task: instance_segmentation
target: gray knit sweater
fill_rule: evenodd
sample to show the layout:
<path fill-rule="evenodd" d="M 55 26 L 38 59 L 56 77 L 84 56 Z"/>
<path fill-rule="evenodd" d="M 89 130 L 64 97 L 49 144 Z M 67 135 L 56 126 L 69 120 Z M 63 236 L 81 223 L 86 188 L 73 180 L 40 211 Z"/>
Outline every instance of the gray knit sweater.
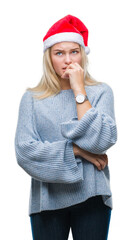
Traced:
<path fill-rule="evenodd" d="M 103 202 L 112 209 L 113 207 L 112 195 L 110 187 L 110 175 L 108 165 L 101 171 L 87 160 L 79 156 L 74 156 L 72 141 L 81 148 L 90 152 L 99 154 L 104 153 L 112 146 L 116 143 L 117 137 L 117 132 L 114 111 L 114 98 L 112 89 L 108 84 L 103 83 L 95 86 L 85 86 L 86 93 L 91 104 L 92 108 L 87 111 L 79 121 L 78 119 L 76 105 L 74 94 L 72 89 L 65 90 L 61 90 L 59 94 L 41 100 L 33 99 L 31 91 L 26 91 L 23 95 L 20 102 L 17 126 L 15 137 L 15 151 L 18 164 L 31 176 L 31 186 L 29 206 L 29 215 L 45 210 L 52 210 L 65 208 L 84 201 L 93 196 L 102 194 Z"/>

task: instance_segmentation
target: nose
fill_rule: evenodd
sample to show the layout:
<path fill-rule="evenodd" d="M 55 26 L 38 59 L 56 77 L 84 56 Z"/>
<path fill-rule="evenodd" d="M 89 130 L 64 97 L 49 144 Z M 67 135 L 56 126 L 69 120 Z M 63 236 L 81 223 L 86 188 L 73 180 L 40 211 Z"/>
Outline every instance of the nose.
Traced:
<path fill-rule="evenodd" d="M 69 54 L 66 54 L 65 57 L 65 63 L 67 64 L 71 64 L 72 62 L 72 60 Z"/>

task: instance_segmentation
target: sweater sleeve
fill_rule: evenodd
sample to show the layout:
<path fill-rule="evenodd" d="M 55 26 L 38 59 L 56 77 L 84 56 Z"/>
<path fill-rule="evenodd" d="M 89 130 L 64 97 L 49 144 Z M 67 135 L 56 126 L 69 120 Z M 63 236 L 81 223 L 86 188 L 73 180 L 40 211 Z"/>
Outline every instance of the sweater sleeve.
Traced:
<path fill-rule="evenodd" d="M 103 87 L 98 91 L 100 92 L 95 92 L 95 96 L 94 107 L 93 107 L 87 111 L 79 121 L 78 118 L 73 118 L 70 120 L 66 122 L 61 123 L 61 131 L 63 136 L 68 139 L 71 140 L 77 145 L 81 148 L 90 152 L 97 154 L 102 154 L 106 152 L 110 147 L 116 143 L 117 139 L 117 131 L 115 119 L 114 108 L 114 99 L 113 92 L 110 86 L 106 84 L 103 84 Z"/>
<path fill-rule="evenodd" d="M 66 183 L 68 184 L 78 182 L 83 180 L 83 173 L 81 161 L 77 163 L 77 160 L 74 155 L 72 141 L 65 139 L 60 141 L 50 142 L 46 141 L 42 142 L 39 135 L 35 129 L 33 122 L 33 106 L 31 93 L 27 91 L 23 95 L 20 103 L 19 110 L 17 126 L 15 136 L 15 150 L 16 158 L 18 163 L 29 175 L 37 180 L 45 182 L 54 183 Z"/>

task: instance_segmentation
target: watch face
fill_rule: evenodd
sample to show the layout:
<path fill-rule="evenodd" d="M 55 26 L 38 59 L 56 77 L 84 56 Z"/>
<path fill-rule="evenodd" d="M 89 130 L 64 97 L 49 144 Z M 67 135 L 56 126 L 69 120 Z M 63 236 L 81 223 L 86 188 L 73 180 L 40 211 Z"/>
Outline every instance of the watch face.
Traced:
<path fill-rule="evenodd" d="M 82 103 L 84 101 L 85 97 L 85 96 L 80 94 L 80 95 L 77 96 L 76 99 L 78 103 Z"/>

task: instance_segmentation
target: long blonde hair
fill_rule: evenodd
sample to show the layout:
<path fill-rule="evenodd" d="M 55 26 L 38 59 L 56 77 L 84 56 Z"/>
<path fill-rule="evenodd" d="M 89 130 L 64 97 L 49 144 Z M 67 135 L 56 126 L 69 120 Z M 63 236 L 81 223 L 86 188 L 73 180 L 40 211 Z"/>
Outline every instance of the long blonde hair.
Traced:
<path fill-rule="evenodd" d="M 43 57 L 43 74 L 41 79 L 37 86 L 32 88 L 28 88 L 25 90 L 31 91 L 37 95 L 32 96 L 37 99 L 42 99 L 46 98 L 50 96 L 56 95 L 62 90 L 61 88 L 60 81 L 52 65 L 52 63 L 50 55 L 51 47 L 44 52 Z M 88 59 L 84 49 L 82 46 L 80 46 L 82 58 L 82 66 L 81 66 L 84 70 L 84 85 L 88 86 L 92 85 L 96 85 L 102 83 L 97 81 L 89 74 L 89 73 L 87 69 L 88 63 Z"/>

